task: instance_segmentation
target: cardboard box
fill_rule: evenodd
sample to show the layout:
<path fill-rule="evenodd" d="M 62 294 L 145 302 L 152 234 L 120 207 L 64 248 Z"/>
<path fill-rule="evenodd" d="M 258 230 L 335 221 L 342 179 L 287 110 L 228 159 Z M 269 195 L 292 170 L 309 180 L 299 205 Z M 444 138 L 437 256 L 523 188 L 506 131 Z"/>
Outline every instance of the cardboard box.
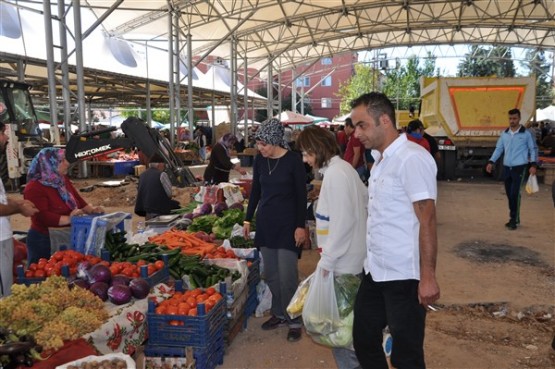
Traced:
<path fill-rule="evenodd" d="M 134 174 L 135 176 L 139 176 L 146 170 L 146 166 L 144 165 L 138 165 L 134 166 Z"/>

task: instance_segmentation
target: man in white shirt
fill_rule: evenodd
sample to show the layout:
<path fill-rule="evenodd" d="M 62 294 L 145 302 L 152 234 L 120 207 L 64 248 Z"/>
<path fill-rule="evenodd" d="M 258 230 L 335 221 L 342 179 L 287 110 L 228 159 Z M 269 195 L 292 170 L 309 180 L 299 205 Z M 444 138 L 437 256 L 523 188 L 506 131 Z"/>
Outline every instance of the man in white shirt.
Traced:
<path fill-rule="evenodd" d="M 396 127 L 394 106 L 384 94 L 372 92 L 359 97 L 351 103 L 351 117 L 356 128 L 355 135 L 367 149 L 371 149 L 375 162 L 372 168 L 368 188 L 369 197 L 366 241 L 367 255 L 364 265 L 364 276 L 355 302 L 353 331 L 354 347 L 362 368 L 389 368 L 382 347 L 382 330 L 388 325 L 393 339 L 391 362 L 395 368 L 425 368 L 423 347 L 425 326 L 426 306 L 438 300 L 440 293 L 435 274 L 437 246 L 435 202 L 437 195 L 436 173 L 437 168 L 433 158 L 424 148 L 407 140 L 406 135 L 399 135 Z"/>
<path fill-rule="evenodd" d="M 1 178 L 0 180 L 0 297 L 9 295 L 13 281 L 13 261 L 14 251 L 11 226 L 9 216 L 13 214 L 19 213 L 27 217 L 35 214 L 38 210 L 33 203 L 27 200 L 20 200 L 8 199 Z M 0 121 L 0 151 L 3 151 L 9 139 L 5 133 L 5 124 Z"/>

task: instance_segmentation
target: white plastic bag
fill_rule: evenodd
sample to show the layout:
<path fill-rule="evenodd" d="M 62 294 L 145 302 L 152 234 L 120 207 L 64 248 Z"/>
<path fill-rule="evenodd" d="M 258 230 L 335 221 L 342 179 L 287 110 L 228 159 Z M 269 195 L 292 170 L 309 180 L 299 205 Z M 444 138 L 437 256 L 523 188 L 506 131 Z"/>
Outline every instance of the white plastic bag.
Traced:
<path fill-rule="evenodd" d="M 526 192 L 530 195 L 539 191 L 539 187 L 536 175 L 530 175 L 526 184 L 525 188 Z"/>
<path fill-rule="evenodd" d="M 271 308 L 272 295 L 269 287 L 264 281 L 260 281 L 256 288 L 257 292 L 258 300 L 259 302 L 255 311 L 255 316 L 260 317 L 264 316 L 264 313 Z"/>
<path fill-rule="evenodd" d="M 327 335 L 334 332 L 338 329 L 340 322 L 339 313 L 334 286 L 334 273 L 327 271 L 318 266 L 314 272 L 314 276 L 310 284 L 302 314 L 303 320 L 307 333 L 318 335 Z"/>
<path fill-rule="evenodd" d="M 292 298 L 287 307 L 287 312 L 292 319 L 302 315 L 303 310 L 311 280 L 313 279 L 314 273 L 313 273 L 302 281 L 300 283 L 295 293 Z"/>

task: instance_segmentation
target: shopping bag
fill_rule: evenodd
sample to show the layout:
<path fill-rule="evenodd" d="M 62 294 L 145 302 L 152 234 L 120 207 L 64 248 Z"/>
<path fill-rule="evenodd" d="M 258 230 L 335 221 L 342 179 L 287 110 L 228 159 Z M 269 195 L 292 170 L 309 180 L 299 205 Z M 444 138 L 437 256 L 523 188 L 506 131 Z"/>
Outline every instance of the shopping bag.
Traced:
<path fill-rule="evenodd" d="M 536 175 L 530 175 L 528 178 L 528 180 L 525 187 L 526 192 L 530 195 L 539 191 L 539 187 Z"/>
<path fill-rule="evenodd" d="M 325 270 L 318 265 L 308 290 L 306 300 L 303 309 L 302 316 L 305 328 L 307 333 L 317 335 L 327 335 L 336 331 L 340 322 L 339 314 L 334 285 L 334 277 L 333 273 Z"/>
<path fill-rule="evenodd" d="M 313 278 L 314 274 L 313 272 L 310 276 L 301 281 L 296 291 L 288 305 L 286 309 L 292 320 L 302 315 L 303 308 L 305 303 L 307 294 L 310 284 L 310 283 Z"/>

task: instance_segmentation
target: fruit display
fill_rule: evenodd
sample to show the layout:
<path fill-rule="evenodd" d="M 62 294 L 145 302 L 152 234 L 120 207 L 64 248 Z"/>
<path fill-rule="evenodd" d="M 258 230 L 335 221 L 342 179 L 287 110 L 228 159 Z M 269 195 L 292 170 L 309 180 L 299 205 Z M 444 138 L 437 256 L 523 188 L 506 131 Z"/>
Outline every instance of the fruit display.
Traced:
<path fill-rule="evenodd" d="M 0 328 L 12 330 L 17 336 L 33 336 L 37 343 L 47 350 L 52 349 L 56 350 L 64 345 L 64 341 L 76 339 L 99 328 L 108 318 L 108 313 L 105 309 L 104 304 L 99 298 L 87 290 L 80 288 L 70 288 L 66 279 L 59 276 L 51 276 L 41 283 L 28 286 L 16 284 L 12 286 L 12 294 L 0 300 Z"/>

